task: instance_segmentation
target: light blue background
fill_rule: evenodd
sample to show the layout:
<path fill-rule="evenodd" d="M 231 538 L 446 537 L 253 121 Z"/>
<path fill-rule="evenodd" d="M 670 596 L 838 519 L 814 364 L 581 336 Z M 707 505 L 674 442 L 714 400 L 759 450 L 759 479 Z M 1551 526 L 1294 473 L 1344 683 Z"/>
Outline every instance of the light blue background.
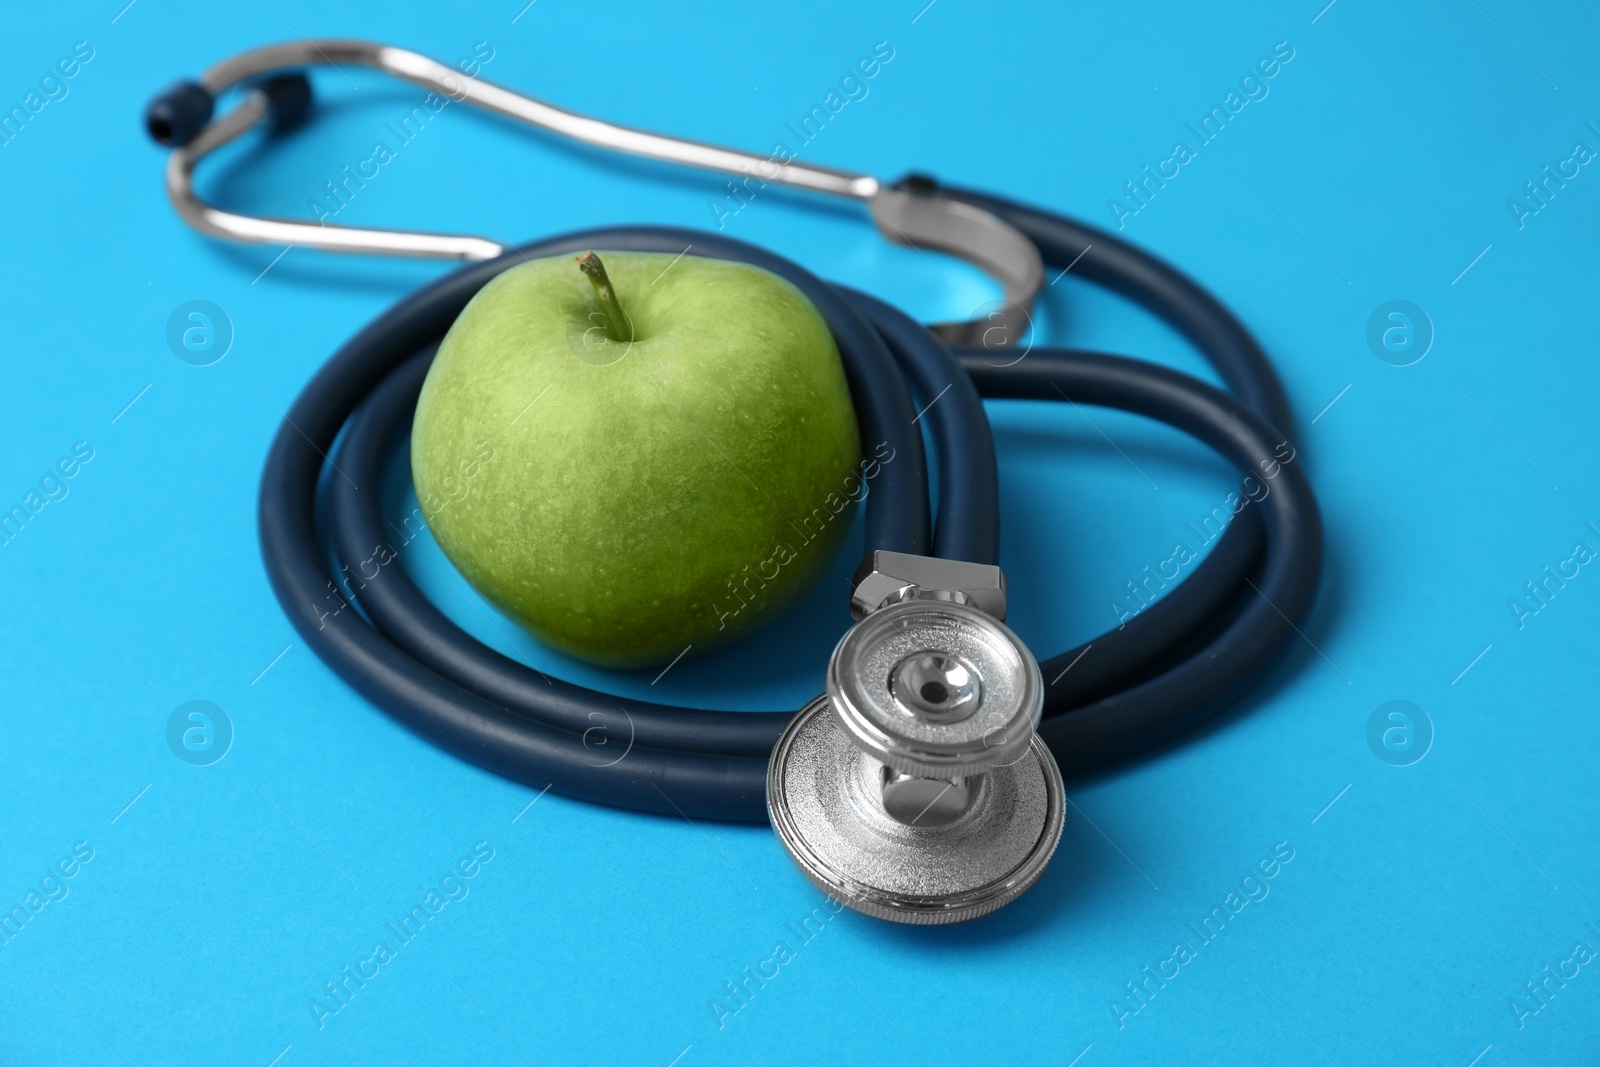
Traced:
<path fill-rule="evenodd" d="M 0 505 L 9 510 L 80 440 L 95 456 L 0 554 L 5 623 L 0 649 L 0 904 L 20 903 L 52 864 L 85 841 L 95 856 L 0 953 L 0 1060 L 9 1063 L 785 1063 L 1195 1063 L 1547 1063 L 1600 1057 L 1600 961 L 1585 967 L 1520 1027 L 1510 1002 L 1583 943 L 1600 950 L 1596 705 L 1600 570 L 1586 566 L 1521 628 L 1507 602 L 1581 541 L 1600 549 L 1595 291 L 1599 172 L 1587 165 L 1520 229 L 1506 202 L 1580 140 L 1600 149 L 1595 12 L 1574 2 L 1534 12 L 1503 0 L 1127 6 L 1092 0 L 1001 9 L 967 0 L 766 5 L 677 0 L 600 7 L 567 0 L 435 5 L 257 0 L 242 5 L 108 0 L 12 6 L 0 21 L 0 105 L 9 110 L 77 40 L 95 57 L 1 152 Z M 893 177 L 915 168 L 1109 225 L 1108 201 L 1283 40 L 1295 58 L 1123 231 L 1204 282 L 1252 328 L 1282 368 L 1330 544 L 1322 597 L 1302 643 L 1229 719 L 1184 745 L 1093 781 L 1073 781 L 1065 840 L 1041 886 L 998 916 L 957 929 L 901 929 L 844 913 L 805 945 L 788 928 L 821 904 L 767 830 L 634 815 L 537 794 L 435 751 L 354 696 L 298 641 L 266 586 L 254 536 L 255 483 L 280 413 L 325 357 L 367 319 L 446 266 L 322 255 L 220 245 L 184 228 L 162 195 L 163 154 L 142 139 L 139 112 L 150 93 L 238 50 L 303 34 L 381 38 L 453 61 L 488 41 L 486 77 L 605 118 L 765 152 L 880 40 L 896 55 L 801 157 Z M 1016 628 L 1046 655 L 1092 636 L 1112 620 L 1109 602 L 1229 491 L 1230 472 L 1178 435 L 1109 413 L 995 403 Z M 711 224 L 716 177 L 600 158 L 453 106 L 368 183 L 340 220 L 527 237 L 604 223 Z M 728 229 L 931 319 L 964 314 L 994 293 L 972 270 L 882 243 L 857 213 L 769 189 Z M 601 675 L 515 640 L 531 660 L 573 679 L 681 702 L 792 709 L 813 695 L 844 616 L 841 559 L 832 578 L 770 631 L 663 677 Z M 372 76 L 321 71 L 316 125 L 263 154 L 248 146 L 201 172 L 206 190 L 238 208 L 309 218 L 308 200 L 422 95 Z M 1164 327 L 1067 277 L 1048 293 L 1042 336 L 1201 368 Z M 495 850 L 469 887 L 320 1029 L 308 1004 L 481 841 Z M 1111 1003 L 1282 841 L 1295 851 L 1269 888 L 1120 1028 Z M 192 298 L 224 307 L 237 335 L 225 359 L 202 369 L 178 361 L 164 341 L 168 315 Z M 167 716 L 192 698 L 216 702 L 234 723 L 232 750 L 209 768 L 180 763 L 165 743 Z M 1422 362 L 1397 369 L 1367 348 L 1368 315 L 1397 297 L 1426 308 L 1437 336 Z M 1437 736 L 1421 762 L 1394 768 L 1367 747 L 1368 715 L 1394 698 L 1422 706 Z M 437 555 L 412 565 L 445 608 L 499 648 L 512 628 L 481 615 Z M 708 1004 L 779 941 L 795 956 L 721 1027 Z"/>

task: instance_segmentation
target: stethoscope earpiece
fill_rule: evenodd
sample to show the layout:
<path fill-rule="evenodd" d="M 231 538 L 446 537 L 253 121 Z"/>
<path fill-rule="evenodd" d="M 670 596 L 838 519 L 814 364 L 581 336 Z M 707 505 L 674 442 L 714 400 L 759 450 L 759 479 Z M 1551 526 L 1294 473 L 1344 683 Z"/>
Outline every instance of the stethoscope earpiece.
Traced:
<path fill-rule="evenodd" d="M 190 80 L 181 80 L 151 100 L 146 109 L 145 118 L 146 130 L 151 139 L 164 146 L 177 148 L 185 146 L 194 140 L 211 120 L 215 107 L 215 97 L 205 86 Z"/>
<path fill-rule="evenodd" d="M 145 121 L 147 134 L 158 144 L 175 148 L 186 148 L 205 130 L 214 115 L 216 98 L 212 91 L 199 82 L 182 79 L 154 98 L 146 108 Z M 261 77 L 248 86 L 259 94 L 271 133 L 284 133 L 303 125 L 312 115 L 313 94 L 310 79 L 304 72 L 292 71 Z"/>
<path fill-rule="evenodd" d="M 999 308 L 973 319 L 938 324 L 932 329 L 945 343 L 1002 346 L 1023 335 L 1034 299 L 1045 286 L 1043 260 L 1033 242 L 1018 228 L 986 210 L 941 194 L 931 180 L 916 175 L 893 185 L 869 175 L 759 155 L 617 125 L 569 111 L 469 75 L 408 50 L 362 40 L 306 39 L 253 49 L 212 66 L 197 80 L 181 80 L 154 98 L 144 113 L 147 133 L 155 142 L 174 149 L 166 173 L 167 194 L 181 217 L 203 233 L 245 242 L 316 248 L 321 250 L 478 261 L 492 259 L 510 250 L 503 242 L 482 237 L 347 226 L 339 223 L 255 216 L 225 210 L 206 201 L 194 189 L 193 172 L 202 158 L 260 126 L 278 134 L 301 126 L 312 113 L 312 87 L 304 68 L 346 65 L 384 71 L 440 98 L 469 104 L 592 146 L 671 163 L 725 173 L 745 182 L 773 183 L 865 203 L 880 233 L 891 242 L 954 254 L 990 275 L 1003 290 Z M 216 116 L 218 100 L 236 88 L 243 96 L 231 111 Z"/>
<path fill-rule="evenodd" d="M 829 663 L 826 694 L 811 702 L 781 735 L 769 765 L 767 794 L 770 819 L 784 847 L 812 883 L 842 903 L 874 917 L 914 924 L 952 923 L 983 916 L 1007 904 L 1039 880 L 1055 851 L 1063 827 L 1064 789 L 1056 763 L 1036 732 L 1044 701 L 1039 666 L 1025 645 L 996 617 L 973 603 L 980 597 L 1004 614 L 1004 582 L 997 567 L 889 553 L 875 553 L 857 584 L 857 605 L 866 589 L 887 592 L 882 606 L 871 610 L 842 638 Z"/>

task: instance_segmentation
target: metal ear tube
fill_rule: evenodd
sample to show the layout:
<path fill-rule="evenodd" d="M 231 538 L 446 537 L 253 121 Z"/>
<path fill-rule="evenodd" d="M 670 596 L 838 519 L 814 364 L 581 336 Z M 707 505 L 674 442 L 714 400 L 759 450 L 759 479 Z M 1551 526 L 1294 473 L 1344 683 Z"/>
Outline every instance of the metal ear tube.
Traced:
<path fill-rule="evenodd" d="M 983 916 L 1009 903 L 1039 880 L 1055 851 L 1063 826 L 1064 788 L 1055 761 L 1036 733 L 1044 700 L 1038 662 L 1017 636 L 1003 624 L 1006 584 L 998 567 L 876 551 L 859 572 L 851 604 L 860 621 L 839 642 L 828 665 L 826 693 L 806 706 L 781 735 L 770 760 L 767 797 L 772 824 L 791 857 L 814 885 L 856 910 L 881 919 L 914 924 L 949 924 Z"/>

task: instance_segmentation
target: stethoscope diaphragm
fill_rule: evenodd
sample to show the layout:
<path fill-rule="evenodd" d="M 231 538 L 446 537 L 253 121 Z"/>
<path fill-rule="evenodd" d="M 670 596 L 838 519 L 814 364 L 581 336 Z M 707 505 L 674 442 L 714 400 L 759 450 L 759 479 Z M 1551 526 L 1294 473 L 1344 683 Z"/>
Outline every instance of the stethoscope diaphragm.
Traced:
<path fill-rule="evenodd" d="M 775 747 L 767 781 L 769 815 L 778 837 L 803 874 L 816 888 L 858 911 L 880 919 L 926 925 L 962 922 L 988 914 L 1011 902 L 1039 880 L 1055 852 L 1063 827 L 1064 794 L 1062 780 L 1048 748 L 1035 734 L 1021 759 L 962 781 L 962 809 L 952 820 L 939 811 L 934 819 L 943 825 L 919 826 L 905 818 L 914 810 L 909 804 L 894 812 L 883 766 L 854 746 L 835 720 L 827 696 L 820 696 L 798 714 Z M 936 813 L 937 799 L 923 806 Z"/>
<path fill-rule="evenodd" d="M 979 917 L 1009 903 L 1039 879 L 1055 851 L 1063 828 L 1064 788 L 1054 758 L 1035 731 L 1043 705 L 1039 667 L 1023 643 L 997 619 L 962 601 L 938 599 L 942 591 L 919 590 L 909 598 L 870 613 L 840 641 L 828 666 L 828 692 L 807 705 L 779 737 L 767 774 L 768 808 L 773 827 L 793 860 L 816 887 L 854 909 L 882 919 L 915 924 L 953 923 Z"/>

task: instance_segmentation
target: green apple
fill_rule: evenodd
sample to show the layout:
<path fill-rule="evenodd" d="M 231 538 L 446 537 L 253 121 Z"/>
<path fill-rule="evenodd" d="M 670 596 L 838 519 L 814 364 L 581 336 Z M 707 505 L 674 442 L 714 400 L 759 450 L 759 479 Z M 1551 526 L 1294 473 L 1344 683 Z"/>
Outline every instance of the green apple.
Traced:
<path fill-rule="evenodd" d="M 423 512 L 442 550 L 477 589 L 547 644 L 590 662 L 626 668 L 665 663 L 691 649 L 696 655 L 754 627 L 794 600 L 831 560 L 850 525 L 852 505 L 864 492 L 857 425 L 837 347 L 817 309 L 789 282 L 748 264 L 690 256 L 610 252 L 529 261 L 501 273 L 472 299 L 444 338 L 421 391 L 411 445 L 414 482 Z"/>

